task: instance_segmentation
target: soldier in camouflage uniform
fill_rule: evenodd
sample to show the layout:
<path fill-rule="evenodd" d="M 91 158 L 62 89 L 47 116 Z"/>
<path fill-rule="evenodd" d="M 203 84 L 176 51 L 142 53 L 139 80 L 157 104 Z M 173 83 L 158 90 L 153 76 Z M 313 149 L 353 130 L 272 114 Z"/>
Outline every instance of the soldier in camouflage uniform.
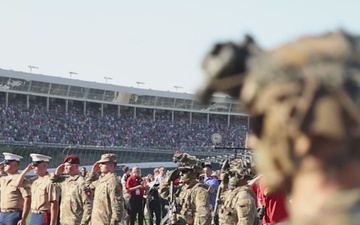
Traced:
<path fill-rule="evenodd" d="M 66 157 L 61 165 L 56 169 L 55 173 L 50 174 L 50 178 L 53 183 L 57 184 L 61 191 L 60 216 L 60 221 L 61 225 L 87 225 L 90 220 L 91 205 L 92 203 L 90 197 L 86 194 L 85 185 L 85 179 L 79 173 L 79 167 L 80 161 L 78 157 L 74 155 L 71 155 Z M 62 175 L 65 169 L 67 175 Z"/>
<path fill-rule="evenodd" d="M 223 197 L 223 203 L 219 209 L 219 225 L 258 225 L 256 202 L 256 197 L 252 190 L 248 187 L 247 182 L 252 177 L 251 170 L 251 162 L 245 159 L 236 159 L 231 162 L 230 169 L 228 174 L 229 178 L 229 190 L 224 193 Z"/>
<path fill-rule="evenodd" d="M 101 159 L 94 164 L 91 171 L 87 174 L 86 181 L 86 186 L 91 189 L 95 191 L 93 204 L 91 216 L 91 225 L 118 225 L 119 222 L 121 222 L 124 211 L 124 204 L 122 196 L 123 193 L 121 184 L 118 180 L 115 173 L 115 168 L 117 164 L 117 158 L 115 154 L 102 154 Z M 100 171 L 102 175 L 98 176 L 98 171 Z"/>
<path fill-rule="evenodd" d="M 234 96 L 240 93 L 242 106 L 246 112 L 253 116 L 252 131 L 257 141 L 253 143 L 256 150 L 257 170 L 264 175 L 264 180 L 270 188 L 275 190 L 281 188 L 288 191 L 292 200 L 290 207 L 291 224 L 330 225 L 352 225 L 359 224 L 360 216 L 360 150 L 360 115 L 359 111 L 360 95 L 359 81 L 360 75 L 360 38 L 342 31 L 338 31 L 323 35 L 303 38 L 270 51 L 259 52 L 253 40 L 238 46 L 226 44 L 219 44 L 206 56 L 203 66 L 209 77 L 208 85 L 199 94 L 201 100 L 208 101 L 214 91 L 221 91 Z"/>
<path fill-rule="evenodd" d="M 178 194 L 176 198 L 176 211 L 170 219 L 171 224 L 182 225 L 190 224 L 197 225 L 210 225 L 210 214 L 209 195 L 206 186 L 198 182 L 197 179 L 198 175 L 202 172 L 202 164 L 196 157 L 183 153 L 176 153 L 173 160 L 179 164 L 178 169 L 173 171 L 160 185 L 159 191 L 162 198 L 169 199 L 170 183 L 180 176 L 180 182 L 183 184 L 177 189 L 182 188 L 176 191 Z"/>

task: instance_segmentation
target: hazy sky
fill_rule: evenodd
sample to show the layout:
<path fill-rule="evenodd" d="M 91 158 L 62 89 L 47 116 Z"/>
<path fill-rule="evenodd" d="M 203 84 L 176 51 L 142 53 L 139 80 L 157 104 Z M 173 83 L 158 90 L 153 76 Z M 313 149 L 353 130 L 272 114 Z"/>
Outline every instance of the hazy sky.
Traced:
<path fill-rule="evenodd" d="M 306 34 L 315 34 L 342 28 L 356 34 L 360 34 L 359 0 L 338 1 L 332 0 L 304 0 L 300 1 L 260 0 L 249 1 L 233 0 L 191 0 L 174 1 L 168 0 L 127 1 L 119 0 L 63 0 L 59 1 L 39 0 L 18 1 L 14 0 L 2 0 L 0 4 L 0 68 L 21 71 L 29 71 L 28 65 L 40 67 L 35 73 L 69 78 L 70 70 L 79 74 L 72 78 L 105 83 L 104 77 L 112 77 L 107 83 L 137 87 L 136 82 L 145 82 L 140 88 L 175 91 L 174 86 L 182 86 L 181 92 L 194 92 L 204 77 L 199 64 L 207 50 L 215 41 L 241 40 L 245 33 L 251 33 L 263 48 L 272 48 L 284 42 Z"/>

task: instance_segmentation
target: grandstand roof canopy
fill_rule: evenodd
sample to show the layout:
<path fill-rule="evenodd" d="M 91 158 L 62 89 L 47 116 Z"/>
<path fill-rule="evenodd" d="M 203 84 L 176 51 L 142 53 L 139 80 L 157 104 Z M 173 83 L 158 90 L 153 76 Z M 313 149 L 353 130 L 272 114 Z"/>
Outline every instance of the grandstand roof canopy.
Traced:
<path fill-rule="evenodd" d="M 15 93 L 65 99 L 120 105 L 124 105 L 137 107 L 154 108 L 160 108 L 176 110 L 193 111 L 208 111 L 212 112 L 238 114 L 239 105 L 236 100 L 229 97 L 214 97 L 211 104 L 206 105 L 200 104 L 192 94 L 136 88 L 109 84 L 85 81 L 74 79 L 64 78 L 31 73 L 0 69 L 0 91 L 3 92 Z"/>

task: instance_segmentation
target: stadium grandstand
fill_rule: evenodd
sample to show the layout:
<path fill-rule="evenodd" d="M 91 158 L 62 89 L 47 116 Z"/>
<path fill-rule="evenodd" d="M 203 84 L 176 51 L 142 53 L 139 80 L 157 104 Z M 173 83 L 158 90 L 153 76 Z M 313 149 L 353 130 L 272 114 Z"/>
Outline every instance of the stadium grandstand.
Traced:
<path fill-rule="evenodd" d="M 113 152 L 118 155 L 120 163 L 143 162 L 161 162 L 170 161 L 176 150 L 185 151 L 200 157 L 212 156 L 223 154 L 225 150 L 215 150 L 210 137 L 215 133 L 221 134 L 222 139 L 221 146 L 244 147 L 246 134 L 249 123 L 248 118 L 245 114 L 239 113 L 240 106 L 237 101 L 228 97 L 214 97 L 210 105 L 201 105 L 192 94 L 164 91 L 151 90 L 100 83 L 0 69 L 0 97 L 1 117 L 0 152 L 11 152 L 25 156 L 23 166 L 31 160 L 27 156 L 32 152 L 53 156 L 52 166 L 58 165 L 66 154 L 76 154 L 80 156 L 83 165 L 90 165 L 96 161 L 102 153 Z"/>

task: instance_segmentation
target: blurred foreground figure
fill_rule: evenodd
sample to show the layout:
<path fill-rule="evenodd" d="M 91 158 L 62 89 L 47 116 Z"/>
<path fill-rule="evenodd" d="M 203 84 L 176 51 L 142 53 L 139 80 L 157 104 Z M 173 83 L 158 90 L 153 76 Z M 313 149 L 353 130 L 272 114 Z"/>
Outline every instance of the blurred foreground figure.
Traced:
<path fill-rule="evenodd" d="M 360 95 L 359 83 L 360 77 L 360 38 L 340 31 L 319 36 L 302 38 L 273 50 L 261 52 L 257 49 L 254 42 L 246 42 L 242 45 L 234 46 L 225 44 L 216 46 L 205 58 L 203 67 L 209 77 L 211 88 L 203 88 L 199 95 L 202 100 L 208 100 L 209 93 L 220 91 L 233 95 L 234 85 L 227 86 L 223 81 L 230 77 L 238 81 L 240 101 L 244 110 L 253 117 L 252 130 L 257 139 L 255 144 L 258 172 L 264 175 L 264 180 L 269 188 L 286 190 L 290 195 L 292 202 L 290 209 L 291 224 L 325 224 L 330 225 L 359 224 L 360 212 L 360 115 L 359 111 Z M 238 69 L 230 62 L 242 61 L 244 68 Z"/>

